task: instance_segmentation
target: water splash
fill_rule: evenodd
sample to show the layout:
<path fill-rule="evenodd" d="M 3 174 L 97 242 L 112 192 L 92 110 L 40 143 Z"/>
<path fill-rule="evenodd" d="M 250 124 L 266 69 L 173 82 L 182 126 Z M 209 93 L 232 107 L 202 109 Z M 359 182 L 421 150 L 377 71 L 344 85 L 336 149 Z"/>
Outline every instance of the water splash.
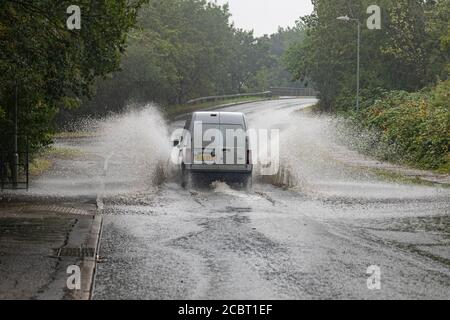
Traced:
<path fill-rule="evenodd" d="M 157 107 L 152 104 L 139 107 L 133 107 L 123 114 L 110 116 L 104 119 L 98 120 L 88 119 L 77 123 L 76 132 L 82 134 L 57 139 L 54 147 L 78 149 L 84 155 L 75 159 L 55 159 L 51 170 L 32 182 L 30 194 L 34 195 L 54 197 L 95 197 L 99 194 L 106 195 L 129 193 L 148 189 L 164 180 L 170 152 L 170 146 L 167 125 Z"/>
<path fill-rule="evenodd" d="M 364 136 L 360 136 L 349 131 L 342 131 L 341 120 L 333 117 L 303 112 L 297 112 L 302 108 L 299 104 L 296 108 L 289 108 L 284 112 L 265 111 L 250 117 L 250 125 L 254 128 L 280 128 L 280 162 L 282 166 L 278 180 L 290 187 L 297 187 L 310 194 L 328 198 L 342 197 L 366 199 L 412 199 L 433 197 L 446 192 L 439 188 L 401 183 L 387 180 L 380 177 L 368 167 L 378 168 L 381 164 L 350 149 L 356 143 L 370 143 L 370 139 Z"/>
<path fill-rule="evenodd" d="M 100 143 L 103 147 L 103 154 L 108 155 L 107 161 L 104 168 L 106 179 L 109 183 L 121 183 L 139 188 L 160 182 L 164 173 L 170 153 L 169 135 L 166 123 L 157 108 L 151 105 L 148 105 L 138 110 L 130 111 L 124 115 L 112 117 L 102 122 L 99 127 L 99 132 L 101 137 Z"/>

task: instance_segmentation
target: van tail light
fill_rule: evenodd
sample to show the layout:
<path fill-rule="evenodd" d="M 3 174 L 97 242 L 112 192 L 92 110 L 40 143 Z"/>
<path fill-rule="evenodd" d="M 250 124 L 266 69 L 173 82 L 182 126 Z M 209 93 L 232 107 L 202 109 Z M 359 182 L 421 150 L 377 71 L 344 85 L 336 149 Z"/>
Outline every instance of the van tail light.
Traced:
<path fill-rule="evenodd" d="M 248 149 L 247 152 L 247 165 L 251 165 L 252 163 L 252 151 Z"/>

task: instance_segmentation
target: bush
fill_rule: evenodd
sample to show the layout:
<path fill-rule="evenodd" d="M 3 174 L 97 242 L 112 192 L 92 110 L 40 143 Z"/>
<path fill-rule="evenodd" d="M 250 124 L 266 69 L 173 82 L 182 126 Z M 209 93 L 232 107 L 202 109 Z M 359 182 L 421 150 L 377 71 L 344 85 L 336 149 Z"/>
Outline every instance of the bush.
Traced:
<path fill-rule="evenodd" d="M 352 119 L 358 130 L 368 130 L 375 132 L 373 141 L 367 151 L 374 153 L 386 160 L 396 162 L 405 163 L 426 169 L 449 168 L 450 120 L 450 81 L 440 83 L 430 91 L 424 91 L 416 93 L 409 93 L 402 91 L 395 91 L 383 94 L 379 99 L 375 99 L 372 105 L 360 112 L 353 115 Z"/>

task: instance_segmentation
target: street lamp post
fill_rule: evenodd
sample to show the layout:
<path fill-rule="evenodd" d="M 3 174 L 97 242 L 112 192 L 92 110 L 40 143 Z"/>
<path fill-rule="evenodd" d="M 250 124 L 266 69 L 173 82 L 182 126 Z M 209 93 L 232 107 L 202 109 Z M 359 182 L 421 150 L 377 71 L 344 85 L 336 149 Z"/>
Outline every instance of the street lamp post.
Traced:
<path fill-rule="evenodd" d="M 337 20 L 346 21 L 346 22 L 355 21 L 357 22 L 358 33 L 357 40 L 357 89 L 356 106 L 356 110 L 359 111 L 360 99 L 360 53 L 361 33 L 361 23 L 359 19 L 354 19 L 347 16 L 342 16 L 337 18 Z"/>

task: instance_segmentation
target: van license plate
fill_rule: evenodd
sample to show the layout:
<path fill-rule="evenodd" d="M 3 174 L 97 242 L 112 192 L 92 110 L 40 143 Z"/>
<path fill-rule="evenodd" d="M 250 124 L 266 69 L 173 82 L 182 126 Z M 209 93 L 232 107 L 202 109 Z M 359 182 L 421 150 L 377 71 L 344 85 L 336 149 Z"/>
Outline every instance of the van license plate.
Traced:
<path fill-rule="evenodd" d="M 216 160 L 216 156 L 212 156 L 211 154 L 202 154 L 200 153 L 195 156 L 195 161 L 200 162 L 212 162 Z"/>

